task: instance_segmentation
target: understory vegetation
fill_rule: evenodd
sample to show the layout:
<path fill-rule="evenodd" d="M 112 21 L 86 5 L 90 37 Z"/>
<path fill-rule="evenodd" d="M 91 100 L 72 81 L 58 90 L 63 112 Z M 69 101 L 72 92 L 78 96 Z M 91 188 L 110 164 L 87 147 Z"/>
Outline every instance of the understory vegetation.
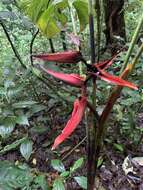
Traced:
<path fill-rule="evenodd" d="M 122 0 L 119 4 L 112 1 L 100 0 L 23 0 L 0 0 L 0 7 L 0 129 L 0 190 L 78 190 L 82 189 L 117 190 L 143 190 L 143 52 L 143 0 Z"/>

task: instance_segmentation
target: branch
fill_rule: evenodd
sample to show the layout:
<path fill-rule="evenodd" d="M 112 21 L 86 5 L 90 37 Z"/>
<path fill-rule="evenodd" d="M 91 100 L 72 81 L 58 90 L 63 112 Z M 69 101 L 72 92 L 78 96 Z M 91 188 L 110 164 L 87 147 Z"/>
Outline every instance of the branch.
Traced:
<path fill-rule="evenodd" d="M 33 52 L 33 48 L 34 42 L 39 32 L 39 29 L 38 29 L 35 34 L 34 34 L 30 44 L 30 57 L 31 65 L 34 66 L 33 63 L 33 57 L 32 56 Z"/>
<path fill-rule="evenodd" d="M 127 65 L 129 61 L 129 59 L 131 55 L 133 49 L 137 40 L 140 30 L 143 26 L 143 13 L 142 16 L 134 33 L 131 43 L 126 56 L 125 59 L 124 63 L 121 69 L 121 74 L 123 72 Z"/>
<path fill-rule="evenodd" d="M 2 20 L 0 20 L 0 24 L 2 27 L 5 34 L 7 38 L 7 40 L 8 40 L 15 55 L 15 56 L 18 60 L 23 68 L 26 69 L 26 67 L 21 58 L 20 55 L 14 45 L 7 30 L 5 25 Z"/>

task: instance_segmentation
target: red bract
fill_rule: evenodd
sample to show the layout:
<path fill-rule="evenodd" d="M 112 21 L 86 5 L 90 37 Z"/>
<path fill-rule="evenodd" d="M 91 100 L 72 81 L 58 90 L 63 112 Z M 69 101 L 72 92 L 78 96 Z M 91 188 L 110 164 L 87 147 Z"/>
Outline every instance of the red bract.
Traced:
<path fill-rule="evenodd" d="M 45 54 L 33 55 L 33 57 L 46 61 L 50 61 L 62 63 L 76 63 L 80 61 L 82 56 L 80 52 L 78 51 L 68 51 L 64 52 L 60 52 L 56 53 Z"/>
<path fill-rule="evenodd" d="M 84 78 L 79 76 L 80 75 L 74 74 L 67 74 L 56 72 L 52 70 L 43 68 L 42 66 L 41 69 L 42 69 L 47 73 L 58 79 L 63 81 L 73 86 L 80 87 L 84 84 L 85 79 Z"/>
<path fill-rule="evenodd" d="M 122 78 L 115 76 L 112 75 L 108 73 L 96 66 L 96 67 L 99 72 L 96 74 L 95 75 L 99 77 L 103 80 L 110 83 L 116 84 L 116 85 L 128 87 L 133 89 L 138 90 L 138 87 L 132 83 L 122 79 Z"/>
<path fill-rule="evenodd" d="M 85 97 L 81 97 L 81 99 L 76 99 L 74 103 L 74 107 L 71 117 L 67 123 L 61 134 L 55 139 L 54 144 L 52 147 L 52 151 L 54 149 L 66 139 L 73 132 L 80 122 L 82 118 L 83 117 L 87 102 L 87 98 Z"/>
<path fill-rule="evenodd" d="M 114 60 L 116 56 L 115 55 L 112 59 L 103 61 L 93 65 L 96 66 L 97 66 L 101 69 L 105 69 L 109 67 L 111 65 L 112 65 Z"/>

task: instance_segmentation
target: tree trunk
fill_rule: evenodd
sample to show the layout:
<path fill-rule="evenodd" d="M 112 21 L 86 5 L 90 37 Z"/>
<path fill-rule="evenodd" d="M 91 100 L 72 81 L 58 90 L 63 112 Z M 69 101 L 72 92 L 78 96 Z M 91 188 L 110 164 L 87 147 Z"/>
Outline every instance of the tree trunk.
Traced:
<path fill-rule="evenodd" d="M 104 4 L 105 19 L 105 23 L 106 27 L 105 31 L 104 31 L 106 39 L 106 45 L 107 47 L 111 47 L 111 51 L 113 54 L 116 53 L 117 49 L 121 48 L 120 47 L 126 39 L 125 23 L 124 16 L 124 10 L 123 8 L 124 4 L 124 0 L 103 0 Z"/>

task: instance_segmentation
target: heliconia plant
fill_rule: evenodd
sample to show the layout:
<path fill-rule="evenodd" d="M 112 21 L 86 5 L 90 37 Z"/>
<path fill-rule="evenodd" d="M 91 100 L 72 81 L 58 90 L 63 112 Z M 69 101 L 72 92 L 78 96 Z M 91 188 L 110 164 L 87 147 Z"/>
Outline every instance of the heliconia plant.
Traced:
<path fill-rule="evenodd" d="M 74 103 L 74 106 L 71 118 L 70 118 L 62 132 L 55 140 L 54 144 L 51 149 L 55 149 L 59 145 L 66 139 L 67 139 L 76 128 L 82 119 L 87 104 L 88 98 L 86 92 L 87 92 L 86 88 L 87 84 L 87 80 L 98 77 L 106 82 L 118 85 L 125 87 L 128 87 L 133 89 L 136 90 L 138 89 L 137 86 L 132 83 L 122 79 L 122 78 L 115 76 L 111 75 L 103 70 L 105 69 L 111 65 L 112 65 L 114 58 L 114 57 L 109 60 L 104 61 L 97 64 L 91 65 L 86 63 L 85 59 L 83 58 L 81 53 L 79 51 L 78 55 L 80 55 L 80 59 L 87 67 L 87 74 L 86 72 L 87 77 L 86 78 L 81 76 L 77 74 L 67 74 L 59 72 L 56 72 L 50 69 L 47 69 L 42 66 L 40 66 L 41 69 L 48 74 L 68 84 L 76 87 L 81 88 L 81 97 L 80 99 L 76 99 Z M 44 55 L 43 57 L 43 54 L 35 55 L 34 56 L 35 58 L 39 58 L 44 61 L 47 60 L 61 63 L 61 60 L 64 60 L 63 63 L 68 62 L 70 58 L 70 63 L 75 63 L 75 57 L 77 57 L 77 53 L 76 55 L 74 51 L 70 51 L 66 52 L 56 53 L 50 54 L 46 54 L 46 60 Z M 51 58 L 49 60 L 48 56 L 49 57 Z"/>
<path fill-rule="evenodd" d="M 45 73 L 67 84 L 75 87 L 79 89 L 80 93 L 80 97 L 76 98 L 74 102 L 73 109 L 71 116 L 67 122 L 65 127 L 62 131 L 56 138 L 51 148 L 54 150 L 70 136 L 78 126 L 84 116 L 85 111 L 87 107 L 88 107 L 92 116 L 92 121 L 90 125 L 90 129 L 87 125 L 87 134 L 88 138 L 87 147 L 87 168 L 88 190 L 93 190 L 94 186 L 98 160 L 102 146 L 103 138 L 104 134 L 106 131 L 105 125 L 112 109 L 117 100 L 121 93 L 123 87 L 127 87 L 138 91 L 138 87 L 134 84 L 128 81 L 127 82 L 128 77 L 132 72 L 137 62 L 143 51 L 143 42 L 139 49 L 139 50 L 129 65 L 129 59 L 138 37 L 140 30 L 143 25 L 143 15 L 142 15 L 132 39 L 131 43 L 127 52 L 123 66 L 121 66 L 121 72 L 119 76 L 112 75 L 106 71 L 113 63 L 117 56 L 117 54 L 112 57 L 109 60 L 101 61 L 100 60 L 99 52 L 97 52 L 97 64 L 96 61 L 95 50 L 94 17 L 94 5 L 93 0 L 78 0 L 68 1 L 66 0 L 40 1 L 40 7 L 38 0 L 33 0 L 29 1 L 22 0 L 27 12 L 32 20 L 47 37 L 50 38 L 61 32 L 61 28 L 59 28 L 59 22 L 62 24 L 62 30 L 68 20 L 63 11 L 65 8 L 71 10 L 73 6 L 77 13 L 80 24 L 80 31 L 82 31 L 89 22 L 90 40 L 90 51 L 91 63 L 88 65 L 86 61 L 79 50 L 80 41 L 76 35 L 74 18 L 73 14 L 71 14 L 73 25 L 73 32 L 70 36 L 72 43 L 79 47 L 74 50 L 61 52 L 41 54 L 32 54 L 32 47 L 35 37 L 35 35 L 32 41 L 30 54 L 31 62 L 31 66 L 34 70 L 33 58 L 40 60 L 59 63 L 68 64 L 80 64 L 81 61 L 86 68 L 86 72 L 80 75 L 72 72 L 68 73 L 57 72 L 53 70 L 46 68 L 40 64 L 40 69 Z M 102 80 L 115 85 L 111 93 L 101 114 L 99 115 L 96 108 L 99 105 L 96 105 L 96 88 L 98 88 L 96 81 L 99 77 Z M 3 29 L 15 55 L 18 60 L 21 64 L 24 69 L 29 69 L 23 62 L 18 54 L 17 50 L 14 46 L 10 37 L 2 20 L 1 19 L 0 24 Z M 92 81 L 93 90 L 92 93 L 93 98 L 91 104 L 88 97 L 88 80 Z M 37 74 L 35 76 L 43 82 L 45 78 L 43 78 Z M 97 48 L 99 51 L 100 44 L 97 44 Z M 55 13 L 60 15 L 55 18 Z M 100 39 L 97 39 L 97 43 L 100 43 Z M 97 25 L 99 24 L 97 18 Z M 100 32 L 99 28 L 96 29 Z"/>
<path fill-rule="evenodd" d="M 94 185 L 98 159 L 101 148 L 103 133 L 104 135 L 104 126 L 111 111 L 116 101 L 120 94 L 123 87 L 127 87 L 138 91 L 138 87 L 134 84 L 126 80 L 128 76 L 132 71 L 140 55 L 143 50 L 143 44 L 139 51 L 132 64 L 127 65 L 124 69 L 121 75 L 119 76 L 112 75 L 106 71 L 110 67 L 111 67 L 113 63 L 117 56 L 116 54 L 108 60 L 97 62 L 99 63 L 91 62 L 93 64 L 87 64 L 87 62 L 82 55 L 81 51 L 74 51 L 70 50 L 70 51 L 45 54 L 36 54 L 32 56 L 36 59 L 39 59 L 45 61 L 61 63 L 66 64 L 77 64 L 81 61 L 86 68 L 86 73 L 82 76 L 76 73 L 67 73 L 57 72 L 53 70 L 43 67 L 45 66 L 40 66 L 40 69 L 45 73 L 57 79 L 62 81 L 67 84 L 79 88 L 81 92 L 80 98 L 76 98 L 74 102 L 72 114 L 65 127 L 62 131 L 56 138 L 52 146 L 52 150 L 54 150 L 70 136 L 77 127 L 81 121 L 84 116 L 84 113 L 87 107 L 92 111 L 95 118 L 96 116 L 96 120 L 93 120 L 93 126 L 92 131 L 90 128 L 89 137 L 92 141 L 88 143 L 88 170 L 87 174 L 88 180 L 88 190 L 94 190 Z M 101 115 L 97 118 L 97 114 L 96 109 L 94 106 L 94 100 L 92 106 L 90 102 L 89 104 L 88 95 L 88 81 L 91 80 L 93 81 L 93 95 L 95 90 L 95 82 L 98 78 L 109 83 L 116 85 Z M 91 54 L 91 60 L 94 61 L 94 55 Z M 127 55 L 130 56 L 129 52 Z M 94 121 L 98 122 L 95 124 Z M 135 43 L 131 43 L 132 45 Z M 92 49 L 92 44 L 91 47 Z"/>
<path fill-rule="evenodd" d="M 132 71 L 137 60 L 141 54 L 142 49 L 143 51 L 143 45 L 131 65 L 127 65 L 128 60 L 136 40 L 139 29 L 143 21 L 143 17 L 138 27 L 130 47 L 127 54 L 127 57 L 124 64 L 121 68 L 122 72 L 120 76 L 111 75 L 107 70 L 110 66 L 111 67 L 118 54 L 122 51 L 122 49 L 115 55 L 108 60 L 95 62 L 94 22 L 93 17 L 93 0 L 89 0 L 89 18 L 90 38 L 91 60 L 91 64 L 87 64 L 87 62 L 82 55 L 77 46 L 78 51 L 73 50 L 61 52 L 41 54 L 33 54 L 33 58 L 45 61 L 61 63 L 66 64 L 79 64 L 83 63 L 86 68 L 86 72 L 82 74 L 72 73 L 67 73 L 57 72 L 48 68 L 45 68 L 45 66 L 40 66 L 40 69 L 45 73 L 69 85 L 79 88 L 81 93 L 80 98 L 76 98 L 74 102 L 73 109 L 71 116 L 68 121 L 61 133 L 56 137 L 52 146 L 52 150 L 56 149 L 62 143 L 71 135 L 78 126 L 83 118 L 87 106 L 93 114 L 93 123 L 91 127 L 87 130 L 88 142 L 87 141 L 88 147 L 87 146 L 88 156 L 87 154 L 88 161 L 87 168 L 88 190 L 94 190 L 94 185 L 98 160 L 100 152 L 102 145 L 102 138 L 105 131 L 104 126 L 113 107 L 120 94 L 123 87 L 127 87 L 134 90 L 138 90 L 138 87 L 134 84 L 128 81 L 127 80 L 128 76 Z M 96 111 L 96 87 L 97 89 L 96 80 L 100 79 L 109 83 L 116 85 L 111 94 L 103 111 L 100 116 Z M 88 82 L 89 80 L 93 81 L 93 101 L 91 104 L 88 99 Z M 75 45 L 79 46 L 79 39 L 72 35 L 71 38 Z M 74 30 L 75 30 L 75 24 L 73 21 L 73 26 Z M 77 33 L 74 31 L 74 36 Z M 98 59 L 99 61 L 99 54 Z"/>

